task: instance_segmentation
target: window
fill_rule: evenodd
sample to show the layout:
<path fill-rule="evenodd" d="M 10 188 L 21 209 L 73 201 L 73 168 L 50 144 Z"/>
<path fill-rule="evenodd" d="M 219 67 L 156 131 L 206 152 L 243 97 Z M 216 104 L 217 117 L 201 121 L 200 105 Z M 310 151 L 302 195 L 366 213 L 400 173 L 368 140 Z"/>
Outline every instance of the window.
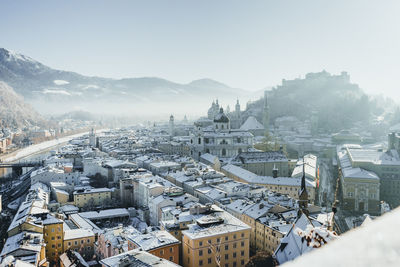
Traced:
<path fill-rule="evenodd" d="M 217 238 L 216 242 L 217 241 L 218 244 L 220 242 L 220 238 Z"/>
<path fill-rule="evenodd" d="M 57 236 L 57 239 L 60 240 L 61 238 L 61 236 Z"/>
<path fill-rule="evenodd" d="M 87 243 L 90 243 L 90 239 L 87 239 Z"/>
<path fill-rule="evenodd" d="M 58 247 L 61 247 L 61 243 L 60 244 L 59 242 Z"/>
<path fill-rule="evenodd" d="M 172 262 L 173 262 L 173 258 L 174 259 L 172 255 L 170 258 L 169 256 L 169 260 Z"/>
<path fill-rule="evenodd" d="M 235 262 L 233 262 L 233 267 L 236 267 L 237 265 L 237 263 Z"/>
<path fill-rule="evenodd" d="M 52 238 L 51 236 L 51 240 L 55 240 L 55 239 L 54 235 Z"/>
<path fill-rule="evenodd" d="M 203 250 L 199 250 L 199 256 L 202 256 L 203 254 Z"/>
<path fill-rule="evenodd" d="M 225 241 L 229 240 L 228 239 L 228 236 L 225 236 Z"/>
<path fill-rule="evenodd" d="M 164 250 L 162 250 L 164 249 L 160 250 L 160 254 L 161 256 L 164 255 Z"/>
<path fill-rule="evenodd" d="M 52 227 L 51 232 L 55 232 L 55 229 L 53 228 Z"/>
<path fill-rule="evenodd" d="M 237 246 L 236 242 L 234 243 L 233 244 L 233 248 L 236 248 Z"/>
<path fill-rule="evenodd" d="M 236 239 L 236 234 L 234 234 L 234 239 Z"/>
<path fill-rule="evenodd" d="M 244 233 L 241 233 L 241 237 L 243 238 L 244 237 Z"/>
<path fill-rule="evenodd" d="M 77 245 L 78 245 L 78 241 L 75 241 L 74 244 Z"/>
<path fill-rule="evenodd" d="M 84 242 L 84 240 L 81 240 L 81 244 L 85 243 Z"/>
<path fill-rule="evenodd" d="M 55 244 L 52 244 L 52 248 L 55 248 Z"/>
<path fill-rule="evenodd" d="M 224 147 L 222 150 L 222 156 L 226 156 L 226 149 Z"/>
<path fill-rule="evenodd" d="M 68 246 L 71 246 L 71 242 L 68 242 Z"/>
<path fill-rule="evenodd" d="M 228 250 L 229 249 L 229 245 L 225 245 L 225 250 Z"/>
<path fill-rule="evenodd" d="M 203 244 L 203 242 L 201 240 L 199 243 L 199 246 L 202 246 Z"/>
<path fill-rule="evenodd" d="M 173 251 L 173 248 L 172 247 L 169 249 L 170 253 L 174 252 Z"/>
<path fill-rule="evenodd" d="M 237 255 L 235 251 L 233 254 L 233 258 L 236 258 Z"/>
<path fill-rule="evenodd" d="M 241 247 L 244 247 L 244 241 L 241 242 Z"/>
<path fill-rule="evenodd" d="M 203 264 L 203 260 L 199 260 L 199 266 L 202 266 Z"/>
<path fill-rule="evenodd" d="M 229 254 L 225 254 L 225 260 L 228 260 L 229 258 Z"/>
<path fill-rule="evenodd" d="M 208 254 L 211 254 L 212 250 L 211 252 L 211 249 L 208 249 Z"/>
<path fill-rule="evenodd" d="M 244 256 L 244 250 L 241 251 L 241 256 Z"/>

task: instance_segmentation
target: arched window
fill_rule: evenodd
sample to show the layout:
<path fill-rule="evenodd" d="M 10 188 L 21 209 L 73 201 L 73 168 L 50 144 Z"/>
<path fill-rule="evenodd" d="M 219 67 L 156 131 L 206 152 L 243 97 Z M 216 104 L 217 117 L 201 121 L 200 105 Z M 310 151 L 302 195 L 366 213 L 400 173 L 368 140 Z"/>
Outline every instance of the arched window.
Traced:
<path fill-rule="evenodd" d="M 226 156 L 226 149 L 224 147 L 222 150 L 222 156 Z"/>
<path fill-rule="evenodd" d="M 198 138 L 198 144 L 201 144 L 201 138 Z"/>

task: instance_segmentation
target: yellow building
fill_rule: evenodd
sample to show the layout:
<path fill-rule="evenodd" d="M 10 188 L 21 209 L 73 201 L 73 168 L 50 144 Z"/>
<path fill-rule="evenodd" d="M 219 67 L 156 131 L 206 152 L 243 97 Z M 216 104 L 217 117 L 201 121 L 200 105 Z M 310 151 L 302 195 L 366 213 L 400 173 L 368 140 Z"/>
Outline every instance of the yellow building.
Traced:
<path fill-rule="evenodd" d="M 63 190 L 58 189 L 54 189 L 55 194 L 57 202 L 61 204 L 65 204 L 69 202 L 69 193 Z"/>
<path fill-rule="evenodd" d="M 74 205 L 77 207 L 81 208 L 88 205 L 97 206 L 101 206 L 104 202 L 105 201 L 110 201 L 111 199 L 111 189 L 105 188 L 93 188 L 91 189 L 84 189 L 76 191 L 73 193 L 74 197 Z"/>
<path fill-rule="evenodd" d="M 189 229 L 182 232 L 183 234 L 183 254 L 182 263 L 184 267 L 216 266 L 218 261 L 221 266 L 243 266 L 249 261 L 250 227 L 225 211 L 222 211 L 211 214 L 205 215 L 196 220 L 196 224 L 189 225 Z"/>
<path fill-rule="evenodd" d="M 63 245 L 63 221 L 56 218 L 51 215 L 47 215 L 47 218 L 43 222 L 43 227 L 44 239 L 46 243 L 46 255 L 49 262 L 53 264 L 58 264 L 59 256 L 64 252 Z"/>
<path fill-rule="evenodd" d="M 262 217 L 261 221 L 259 220 L 256 221 L 256 247 L 257 251 L 265 251 L 269 252 L 273 254 L 276 249 L 279 245 L 282 237 L 283 238 L 290 228 L 292 224 L 286 224 L 286 222 L 278 222 L 274 225 L 269 225 Z"/>
<path fill-rule="evenodd" d="M 66 230 L 64 233 L 64 251 L 71 249 L 81 254 L 84 259 L 89 259 L 93 256 L 94 252 L 95 235 L 93 231 L 88 229 L 73 229 L 71 230 Z"/>

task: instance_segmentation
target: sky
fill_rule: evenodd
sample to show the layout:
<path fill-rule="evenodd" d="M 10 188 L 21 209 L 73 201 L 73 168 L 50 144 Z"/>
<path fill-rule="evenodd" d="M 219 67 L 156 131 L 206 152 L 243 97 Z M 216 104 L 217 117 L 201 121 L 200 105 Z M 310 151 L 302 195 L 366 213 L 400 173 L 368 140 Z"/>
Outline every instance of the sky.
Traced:
<path fill-rule="evenodd" d="M 53 68 L 73 71 L 86 75 L 115 78 L 128 77 L 160 77 L 176 82 L 185 83 L 202 78 L 211 78 L 235 87 L 250 90 L 258 90 L 279 84 L 283 78 L 288 79 L 303 77 L 306 73 L 324 70 L 334 74 L 346 71 L 350 74 L 352 82 L 357 83 L 368 93 L 400 97 L 400 1 L 354 1 L 346 0 L 326 1 L 322 0 L 288 1 L 227 1 L 223 0 L 179 1 L 174 0 L 118 1 L 89 0 L 83 1 L 9 1 L 5 0 L 0 3 L 0 46 L 29 56 Z"/>

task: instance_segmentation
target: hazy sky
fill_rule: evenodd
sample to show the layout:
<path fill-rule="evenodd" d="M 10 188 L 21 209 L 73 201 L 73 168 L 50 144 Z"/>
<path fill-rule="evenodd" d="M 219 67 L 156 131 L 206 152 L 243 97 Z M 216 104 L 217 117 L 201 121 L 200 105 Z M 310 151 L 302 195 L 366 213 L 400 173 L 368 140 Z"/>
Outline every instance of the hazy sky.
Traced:
<path fill-rule="evenodd" d="M 388 1 L 325 1 L 321 0 L 309 1 L 225 1 L 221 0 L 181 1 L 166 0 L 154 1 L 29 1 L 1 1 L 0 6 L 0 46 L 25 54 L 54 68 L 75 71 L 84 74 L 117 78 L 124 77 L 156 76 L 183 83 L 205 77 L 212 78 L 232 86 L 252 90 L 257 90 L 280 83 L 282 78 L 291 79 L 310 72 L 325 70 L 334 74 L 346 69 L 350 73 L 352 81 L 358 84 L 368 92 L 382 93 L 400 96 L 400 0 Z"/>

